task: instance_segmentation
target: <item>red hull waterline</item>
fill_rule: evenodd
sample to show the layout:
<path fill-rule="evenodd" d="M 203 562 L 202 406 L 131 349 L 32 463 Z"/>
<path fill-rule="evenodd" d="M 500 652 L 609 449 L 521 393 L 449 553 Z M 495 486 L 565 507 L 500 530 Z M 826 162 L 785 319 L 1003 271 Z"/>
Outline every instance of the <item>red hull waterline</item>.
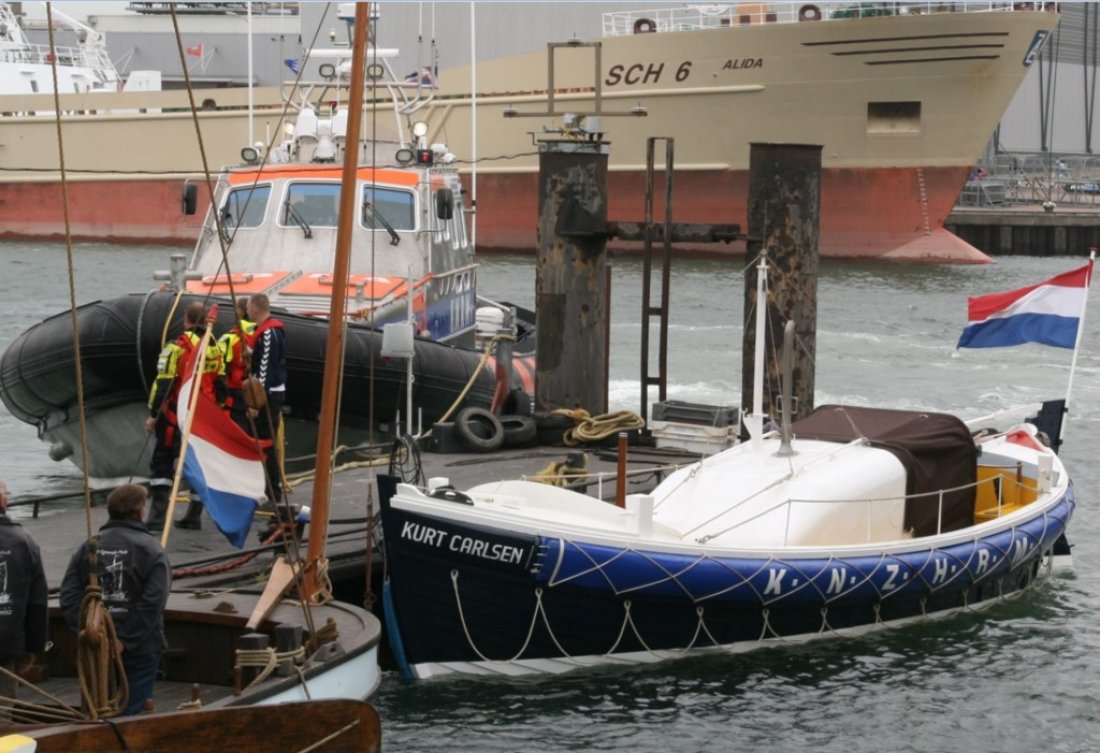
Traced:
<path fill-rule="evenodd" d="M 966 167 L 906 168 L 829 168 L 822 171 L 820 253 L 827 258 L 870 258 L 933 263 L 985 263 L 991 258 L 943 228 L 970 168 Z M 181 211 L 181 180 L 152 180 L 148 181 L 76 182 L 68 183 L 70 229 L 74 239 L 121 243 L 192 244 L 197 240 L 207 203 L 200 190 L 199 213 L 185 217 Z M 536 246 L 537 178 L 535 174 L 479 174 L 477 236 L 479 251 L 532 251 Z M 673 187 L 673 215 L 676 222 L 740 223 L 747 230 L 748 172 L 744 170 L 712 171 L 676 172 Z M 65 233 L 60 184 L 46 182 L 0 183 L 0 237 L 12 239 L 64 239 Z M 644 204 L 644 181 L 638 173 L 612 171 L 609 175 L 609 218 L 622 221 L 642 220 Z M 743 253 L 742 244 L 694 248 L 699 252 Z M 657 190 L 663 195 L 663 186 L 658 179 Z"/>

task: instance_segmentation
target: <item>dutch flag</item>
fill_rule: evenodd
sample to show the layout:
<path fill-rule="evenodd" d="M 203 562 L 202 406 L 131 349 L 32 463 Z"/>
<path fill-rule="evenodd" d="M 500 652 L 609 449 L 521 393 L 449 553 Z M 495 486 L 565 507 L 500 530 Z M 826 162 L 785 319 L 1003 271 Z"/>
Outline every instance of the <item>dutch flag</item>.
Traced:
<path fill-rule="evenodd" d="M 1006 347 L 1031 342 L 1074 349 L 1090 283 L 1093 261 L 1084 266 L 1064 273 L 1035 285 L 1008 292 L 991 294 L 968 299 L 968 323 L 957 344 L 958 348 Z"/>
<path fill-rule="evenodd" d="M 259 442 L 242 430 L 210 396 L 199 390 L 190 426 L 190 435 L 183 465 L 183 475 L 192 489 L 206 505 L 206 510 L 219 529 L 235 547 L 241 548 L 246 541 L 258 500 L 266 492 L 262 449 L 270 445 L 270 441 Z M 180 388 L 177 412 L 180 427 L 187 427 L 192 381 L 195 375 L 194 358 L 180 365 L 181 373 L 189 375 Z"/>

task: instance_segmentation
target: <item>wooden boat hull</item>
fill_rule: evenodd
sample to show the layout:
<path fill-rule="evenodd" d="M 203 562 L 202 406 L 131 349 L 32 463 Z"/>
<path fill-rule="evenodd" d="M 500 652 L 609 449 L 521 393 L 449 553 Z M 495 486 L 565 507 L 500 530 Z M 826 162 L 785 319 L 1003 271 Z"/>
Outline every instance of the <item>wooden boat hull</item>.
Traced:
<path fill-rule="evenodd" d="M 167 647 L 160 661 L 150 708 L 160 716 L 182 711 L 278 706 L 309 701 L 359 701 L 371 699 L 382 682 L 377 656 L 381 638 L 381 622 L 365 609 L 337 601 L 311 606 L 308 618 L 301 603 L 287 600 L 277 603 L 267 616 L 250 621 L 262 597 L 256 594 L 224 592 L 219 594 L 172 592 L 164 614 Z M 42 657 L 36 689 L 21 689 L 15 702 L 4 707 L 14 709 L 12 730 L 70 717 L 82 705 L 76 669 L 79 643 L 55 604 L 51 609 L 51 647 Z M 263 653 L 267 647 L 274 652 L 258 661 L 255 653 L 242 660 L 240 649 Z"/>
<path fill-rule="evenodd" d="M 381 730 L 377 712 L 367 702 L 348 700 L 316 700 L 305 702 L 143 715 L 105 721 L 62 724 L 20 730 L 18 734 L 34 740 L 39 753 L 108 753 L 112 751 L 142 751 L 146 753 L 191 753 L 197 750 L 233 751 L 237 753 L 290 753 L 306 749 L 328 753 L 376 753 L 381 750 Z"/>

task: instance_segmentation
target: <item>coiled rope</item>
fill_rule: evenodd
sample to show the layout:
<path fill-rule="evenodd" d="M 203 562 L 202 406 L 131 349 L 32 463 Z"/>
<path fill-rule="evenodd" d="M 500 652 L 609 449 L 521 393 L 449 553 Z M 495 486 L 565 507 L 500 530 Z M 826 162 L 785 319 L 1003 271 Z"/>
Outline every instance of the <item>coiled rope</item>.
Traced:
<path fill-rule="evenodd" d="M 262 649 L 237 649 L 236 654 L 236 668 L 260 668 L 261 672 L 241 691 L 243 692 L 265 681 L 278 666 L 284 661 L 291 660 L 304 688 L 307 698 L 311 698 L 299 661 L 305 658 L 305 649 L 302 645 L 289 651 L 279 652 L 270 647 Z"/>
<path fill-rule="evenodd" d="M 129 694 L 128 684 L 119 649 L 120 644 L 113 621 L 102 603 L 102 591 L 97 582 L 87 584 L 81 603 L 76 663 L 82 701 L 92 719 L 116 716 L 127 705 Z"/>
<path fill-rule="evenodd" d="M 576 446 L 583 443 L 592 443 L 601 441 L 620 432 L 644 428 L 645 422 L 639 415 L 631 411 L 625 410 L 593 416 L 583 409 L 559 409 L 552 412 L 556 414 L 569 416 L 579 423 L 563 432 L 563 440 L 566 446 Z"/>

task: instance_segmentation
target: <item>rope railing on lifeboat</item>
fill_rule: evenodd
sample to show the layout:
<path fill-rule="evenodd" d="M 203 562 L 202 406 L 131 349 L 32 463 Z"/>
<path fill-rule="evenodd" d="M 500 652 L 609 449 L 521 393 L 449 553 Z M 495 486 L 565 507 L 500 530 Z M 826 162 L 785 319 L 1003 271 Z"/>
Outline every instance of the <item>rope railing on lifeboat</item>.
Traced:
<path fill-rule="evenodd" d="M 893 623 L 883 614 L 883 606 L 901 591 L 878 590 L 868 571 L 852 588 L 873 585 L 878 597 L 872 604 L 874 615 L 873 623 L 848 629 L 834 624 L 830 617 L 830 608 L 845 598 L 845 592 L 827 593 L 817 584 L 813 573 L 798 570 L 801 581 L 818 594 L 820 620 L 816 628 L 797 635 L 784 634 L 772 622 L 771 605 L 790 595 L 780 594 L 771 599 L 757 591 L 761 628 L 756 638 L 734 642 L 724 641 L 716 631 L 723 623 L 708 624 L 709 602 L 719 600 L 725 591 L 694 599 L 696 624 L 685 631 L 682 645 L 664 649 L 652 648 L 633 616 L 631 598 L 621 599 L 622 623 L 607 631 L 607 649 L 590 655 L 609 657 L 622 647 L 625 637 L 633 635 L 645 654 L 661 659 L 674 658 L 696 649 L 716 649 L 733 652 L 740 651 L 749 643 L 801 643 L 821 637 L 858 637 L 870 630 L 886 629 L 918 620 L 927 620 L 939 615 L 970 611 L 979 608 L 971 604 L 969 589 L 960 591 L 960 604 L 931 613 L 927 610 L 930 597 L 945 589 L 958 587 L 953 578 L 937 583 L 921 578 L 925 593 L 919 598 L 920 614 L 902 617 Z M 453 569 L 450 573 L 451 586 L 460 627 L 468 646 L 481 662 L 508 664 L 524 661 L 536 627 L 540 624 L 560 655 L 542 660 L 585 666 L 580 655 L 571 654 L 557 635 L 544 602 L 545 589 L 563 585 L 573 578 L 532 586 L 533 604 L 530 620 L 514 622 L 524 635 L 517 649 L 502 657 L 492 657 L 478 643 L 467 617 L 461 586 L 461 570 Z M 1049 550 L 1039 552 L 1029 551 L 1028 557 L 1040 556 L 1038 566 L 1025 568 L 1017 589 L 1006 592 L 1002 581 L 998 580 L 995 602 L 1018 598 L 1035 582 L 1051 575 L 1053 559 Z M 976 546 L 966 558 L 960 559 L 943 550 L 931 548 L 927 557 L 945 556 L 954 561 L 970 578 L 969 585 L 977 585 L 986 579 L 1003 575 L 991 569 L 983 570 Z M 635 591 L 656 585 L 651 583 L 619 589 L 608 576 L 608 584 L 615 596 L 626 596 Z M 888 565 L 892 560 L 890 553 L 882 553 L 878 567 Z M 767 562 L 793 566 L 793 561 L 770 557 Z M 680 573 L 666 572 L 667 581 L 680 583 Z M 593 571 L 605 572 L 606 564 L 591 560 Z M 842 559 L 830 557 L 823 567 L 828 568 Z M 1036 540 L 1035 547 L 1048 536 L 1045 530 Z M 711 559 L 703 554 L 700 563 Z M 1000 553 L 1007 557 L 1009 552 L 1003 548 Z M 684 586 L 685 595 L 692 593 Z"/>

